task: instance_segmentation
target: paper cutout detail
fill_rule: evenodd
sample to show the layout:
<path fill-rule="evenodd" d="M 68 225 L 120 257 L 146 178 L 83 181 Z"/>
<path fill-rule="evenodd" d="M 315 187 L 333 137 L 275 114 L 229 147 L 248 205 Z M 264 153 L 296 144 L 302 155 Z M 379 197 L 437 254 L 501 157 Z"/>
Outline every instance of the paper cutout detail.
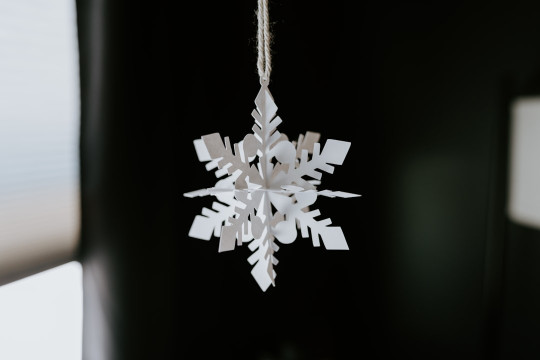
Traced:
<path fill-rule="evenodd" d="M 319 210 L 309 210 L 319 196 L 349 198 L 361 195 L 338 191 L 316 190 L 322 176 L 321 171 L 333 173 L 334 165 L 342 165 L 351 143 L 337 140 L 327 140 L 322 150 L 319 142 L 320 134 L 311 132 L 299 136 L 298 141 L 290 142 L 286 136 L 278 131 L 277 126 L 283 121 L 276 115 L 277 107 L 269 91 L 267 82 L 263 81 L 255 102 L 257 109 L 252 112 L 255 123 L 252 134 L 247 135 L 232 147 L 227 136 L 223 141 L 218 133 L 209 134 L 193 142 L 199 160 L 206 163 L 207 171 L 215 171 L 216 177 L 221 178 L 214 187 L 185 193 L 186 197 L 214 195 L 218 201 L 213 202 L 212 209 L 203 208 L 201 215 L 196 215 L 189 232 L 190 237 L 209 241 L 212 235 L 220 238 L 219 252 L 232 250 L 246 242 L 252 253 L 248 260 L 253 267 L 251 273 L 264 292 L 271 284 L 275 286 L 276 273 L 273 268 L 278 262 L 274 254 L 279 248 L 275 240 L 283 244 L 290 244 L 296 239 L 298 228 L 303 238 L 311 237 L 314 246 L 320 246 L 321 239 L 326 249 L 337 250 L 349 250 L 341 227 L 332 226 L 329 218 L 318 220 Z"/>

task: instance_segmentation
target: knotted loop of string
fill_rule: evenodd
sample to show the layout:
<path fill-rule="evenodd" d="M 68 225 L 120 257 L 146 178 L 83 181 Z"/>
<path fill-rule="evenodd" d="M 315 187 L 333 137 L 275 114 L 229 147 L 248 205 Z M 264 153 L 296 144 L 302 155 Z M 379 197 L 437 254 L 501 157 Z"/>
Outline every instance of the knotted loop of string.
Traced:
<path fill-rule="evenodd" d="M 258 0 L 257 21 L 258 19 L 257 42 L 257 51 L 258 55 L 257 66 L 258 74 L 262 82 L 268 83 L 270 78 L 271 66 L 271 57 L 270 52 L 271 34 L 269 28 L 268 0 Z"/>

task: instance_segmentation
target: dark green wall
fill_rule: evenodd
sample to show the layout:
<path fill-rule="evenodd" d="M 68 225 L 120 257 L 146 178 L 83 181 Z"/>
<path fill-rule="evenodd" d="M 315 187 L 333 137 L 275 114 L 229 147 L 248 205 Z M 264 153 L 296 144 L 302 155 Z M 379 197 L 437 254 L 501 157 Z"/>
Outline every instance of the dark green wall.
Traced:
<path fill-rule="evenodd" d="M 218 240 L 202 241 L 187 237 L 191 221 L 211 199 L 182 197 L 182 193 L 215 184 L 214 178 L 197 159 L 191 141 L 215 131 L 237 143 L 251 129 L 253 102 L 258 90 L 255 45 L 255 2 L 106 1 L 78 0 L 82 93 L 82 135 L 81 142 L 83 225 L 81 254 L 85 271 L 85 359 L 152 359 L 156 358 L 193 359 L 386 359 L 410 355 L 417 359 L 535 359 L 540 353 L 536 340 L 540 334 L 539 270 L 536 259 L 540 252 L 538 232 L 509 223 L 505 214 L 509 103 L 518 95 L 540 93 L 540 3 L 532 1 L 480 2 L 441 2 L 269 1 L 274 38 L 271 89 L 284 122 L 279 129 L 292 138 L 308 130 L 321 132 L 324 139 L 338 139 L 353 142 L 346 160 L 332 175 L 323 175 L 324 188 L 361 193 L 357 199 L 318 199 L 316 208 L 344 230 L 350 251 L 331 251 L 313 247 L 307 238 L 280 247 L 277 286 L 262 293 L 250 274 L 247 246 L 230 253 L 218 253 Z"/>

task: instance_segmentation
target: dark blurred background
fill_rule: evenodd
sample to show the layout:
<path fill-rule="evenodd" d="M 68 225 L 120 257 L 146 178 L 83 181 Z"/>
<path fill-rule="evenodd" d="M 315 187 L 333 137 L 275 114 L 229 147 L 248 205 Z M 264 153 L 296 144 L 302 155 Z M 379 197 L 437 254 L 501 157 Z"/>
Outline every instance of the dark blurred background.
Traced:
<path fill-rule="evenodd" d="M 336 1 L 270 1 L 273 66 L 270 88 L 284 122 L 278 128 L 292 139 L 307 131 L 321 132 L 322 138 L 349 141 L 353 143 L 344 164 L 322 178 L 322 188 L 359 193 L 363 197 L 350 199 L 319 198 L 314 206 L 344 230 L 350 251 L 333 251 L 312 247 L 311 239 L 300 239 L 279 249 L 276 284 L 263 293 L 250 273 L 248 246 L 219 254 L 217 237 L 208 242 L 187 237 L 192 220 L 213 198 L 183 198 L 185 192 L 214 185 L 216 178 L 197 159 L 192 140 L 215 131 L 238 143 L 254 124 L 251 115 L 259 85 L 256 67 L 256 1 L 114 1 L 78 0 L 82 109 L 81 163 L 82 167 L 82 256 L 85 284 L 84 359 L 224 359 L 283 360 L 391 359 L 409 356 L 419 359 L 537 359 L 540 355 L 540 237 L 537 230 L 511 223 L 506 215 L 510 102 L 520 95 L 540 95 L 540 3 L 532 1 L 398 1 L 376 2 Z"/>

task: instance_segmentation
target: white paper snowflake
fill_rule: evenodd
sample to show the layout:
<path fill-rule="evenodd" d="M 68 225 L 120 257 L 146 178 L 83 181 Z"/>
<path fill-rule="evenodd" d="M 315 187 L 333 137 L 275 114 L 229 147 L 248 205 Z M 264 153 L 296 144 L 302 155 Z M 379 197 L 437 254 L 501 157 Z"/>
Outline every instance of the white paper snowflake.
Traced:
<path fill-rule="evenodd" d="M 196 215 L 188 236 L 209 241 L 212 236 L 220 237 L 219 252 L 233 250 L 236 245 L 247 244 L 252 253 L 248 260 L 253 267 L 251 273 L 262 290 L 266 291 L 270 284 L 275 285 L 276 273 L 273 268 L 278 262 L 274 254 L 279 248 L 275 240 L 283 244 L 290 244 L 296 239 L 298 227 L 303 238 L 311 237 L 314 246 L 320 246 L 320 238 L 326 249 L 339 250 L 349 250 L 341 227 L 332 226 L 329 218 L 317 220 L 320 211 L 308 209 L 316 200 L 318 195 L 347 198 L 361 195 L 338 191 L 317 190 L 323 171 L 333 174 L 334 165 L 342 165 L 351 143 L 337 140 L 327 140 L 323 149 L 318 142 L 321 134 L 310 132 L 299 136 L 298 141 L 290 142 L 286 136 L 278 131 L 277 126 L 283 121 L 276 115 L 277 107 L 268 89 L 268 84 L 264 81 L 255 100 L 257 110 L 252 112 L 255 122 L 252 132 L 232 148 L 228 136 L 222 141 L 218 133 L 209 134 L 193 142 L 200 162 L 207 162 L 206 169 L 210 171 L 215 169 L 216 176 L 221 179 L 211 188 L 185 193 L 187 197 L 214 195 L 218 201 L 213 202 L 212 209 L 202 208 L 202 215 Z"/>

